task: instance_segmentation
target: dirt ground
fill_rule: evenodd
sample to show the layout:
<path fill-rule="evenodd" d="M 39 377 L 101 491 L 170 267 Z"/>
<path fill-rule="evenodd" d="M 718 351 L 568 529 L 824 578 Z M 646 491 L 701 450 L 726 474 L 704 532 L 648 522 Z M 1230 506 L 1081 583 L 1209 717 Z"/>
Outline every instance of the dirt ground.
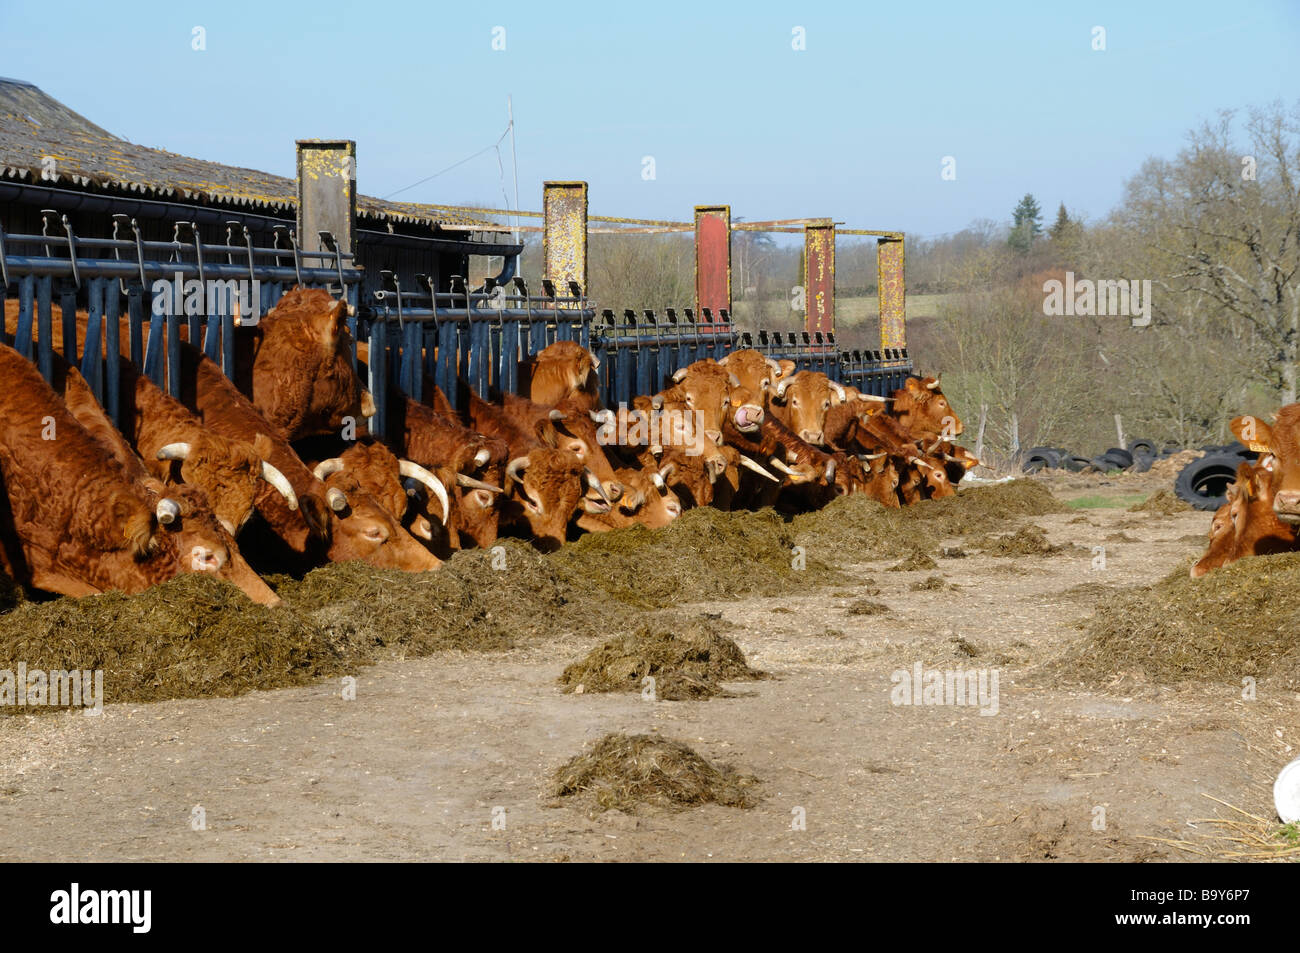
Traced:
<path fill-rule="evenodd" d="M 1012 558 L 974 554 L 938 558 L 938 570 L 888 571 L 897 559 L 853 565 L 854 582 L 797 595 L 677 607 L 720 616 L 753 665 L 775 677 L 729 685 L 735 695 L 696 701 L 646 701 L 637 694 L 564 694 L 555 679 L 594 644 L 570 634 L 496 654 L 448 653 L 359 669 L 355 700 L 344 700 L 337 680 L 229 699 L 110 705 L 97 718 L 71 712 L 0 720 L 0 860 L 625 860 L 1179 861 L 1221 857 L 1224 849 L 1204 819 L 1234 815 L 1230 805 L 1273 820 L 1271 781 L 1300 745 L 1300 698 L 1261 683 L 1252 702 L 1234 685 L 1160 686 L 1126 675 L 1102 691 L 1060 682 L 1050 661 L 1083 637 L 1077 625 L 1111 591 L 1156 581 L 1200 552 L 1210 514 L 1130 514 L 1124 507 L 1162 484 L 1153 478 L 1055 475 L 1046 480 L 1056 495 L 1083 508 L 1033 519 L 1064 552 Z M 612 731 L 663 734 L 760 779 L 758 806 L 594 812 L 590 800 L 550 800 L 545 791 L 556 767 Z M 998 670 L 998 713 L 983 716 L 977 707 L 894 705 L 892 672 L 927 668 Z M 847 611 L 865 598 L 889 608 L 872 615 Z M 1106 568 L 1093 569 L 1094 546 L 1105 546 Z"/>

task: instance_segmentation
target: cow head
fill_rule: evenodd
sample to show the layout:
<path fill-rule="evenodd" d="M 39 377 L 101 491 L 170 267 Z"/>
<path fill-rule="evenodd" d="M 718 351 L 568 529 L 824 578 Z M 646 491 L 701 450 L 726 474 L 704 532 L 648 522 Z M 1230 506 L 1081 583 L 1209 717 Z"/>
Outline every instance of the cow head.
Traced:
<path fill-rule="evenodd" d="M 842 403 L 846 396 L 843 387 L 820 372 L 802 371 L 790 377 L 783 377 L 777 386 L 772 398 L 773 403 L 784 408 L 783 421 L 802 439 L 813 445 L 824 444 L 826 417 L 831 408 Z"/>
<path fill-rule="evenodd" d="M 212 512 L 206 494 L 194 486 L 171 486 L 166 488 L 164 498 L 162 486 L 151 484 L 146 490 L 147 497 L 153 502 L 159 522 L 156 538 L 160 556 L 172 561 L 180 573 L 206 573 L 235 585 L 253 601 L 267 605 L 277 605 L 282 601 L 246 562 L 231 535 Z"/>
<path fill-rule="evenodd" d="M 532 401 L 547 406 L 555 406 L 567 399 L 575 400 L 582 411 L 591 410 L 597 407 L 599 361 L 588 351 L 573 341 L 558 341 L 539 352 L 534 359 L 529 395 Z"/>
<path fill-rule="evenodd" d="M 272 454 L 271 440 L 265 434 L 258 434 L 252 444 L 230 439 L 205 429 L 197 428 L 185 434 L 188 439 L 167 443 L 156 451 L 156 460 L 164 462 L 175 481 L 202 488 L 211 502 L 215 516 L 230 535 L 236 536 L 253 512 L 255 501 L 263 481 L 282 495 L 291 510 L 298 507 L 296 495 L 285 476 L 265 459 Z"/>
<path fill-rule="evenodd" d="M 439 560 L 403 528 L 397 518 L 363 488 L 357 478 L 343 469 L 326 475 L 324 482 L 329 491 L 335 491 L 342 496 L 342 503 L 332 511 L 327 557 L 332 561 L 362 560 L 379 568 L 396 569 L 413 572 L 435 569 L 440 565 Z M 331 492 L 335 501 L 340 498 Z"/>
<path fill-rule="evenodd" d="M 940 435 L 946 437 L 959 436 L 963 431 L 963 425 L 941 391 L 938 378 L 928 377 L 924 378 L 908 377 L 904 388 L 895 391 L 893 398 L 893 411 L 902 425 L 916 435 Z"/>
<path fill-rule="evenodd" d="M 545 551 L 558 549 L 566 539 L 568 524 L 581 505 L 586 509 L 584 501 L 590 496 L 599 497 L 599 482 L 578 457 L 569 451 L 540 446 L 508 462 L 506 469 L 506 479 L 512 490 L 512 497 L 530 528 L 535 546 Z M 603 500 L 607 512 L 609 502 Z"/>
<path fill-rule="evenodd" d="M 1202 577 L 1212 569 L 1220 567 L 1230 560 L 1235 541 L 1235 529 L 1231 515 L 1232 504 L 1236 494 L 1233 487 L 1229 487 L 1229 501 L 1218 508 L 1212 520 L 1209 532 L 1209 544 L 1205 553 L 1190 569 L 1190 575 L 1193 579 Z"/>
<path fill-rule="evenodd" d="M 252 398 L 257 409 L 292 440 L 312 435 L 338 433 L 348 417 L 355 421 L 374 415 L 375 404 L 357 376 L 352 365 L 353 342 L 347 326 L 347 303 L 334 299 L 323 290 L 295 288 L 264 316 L 257 327 L 258 343 L 253 365 Z"/>
<path fill-rule="evenodd" d="M 744 432 L 751 432 L 761 425 L 773 393 L 786 370 L 781 363 L 752 349 L 743 349 L 730 353 L 718 363 L 734 376 L 737 382 L 733 389 L 733 405 L 736 410 L 736 425 Z M 794 366 L 792 362 L 785 361 L 791 372 Z M 748 429 L 741 428 L 742 422 Z"/>
<path fill-rule="evenodd" d="M 739 378 L 714 360 L 702 360 L 680 369 L 673 376 L 673 386 L 656 396 L 663 404 L 680 404 L 692 415 L 707 438 L 716 444 L 721 444 L 724 422 L 729 416 L 735 427 L 745 433 L 755 432 L 762 422 L 761 399 L 741 386 Z"/>
<path fill-rule="evenodd" d="M 1300 524 L 1300 402 L 1283 406 L 1275 416 L 1273 426 L 1254 416 L 1241 416 L 1233 419 L 1230 425 L 1233 432 L 1241 442 L 1251 449 L 1274 458 L 1271 468 L 1271 487 L 1274 511 L 1278 519 L 1292 526 Z"/>
<path fill-rule="evenodd" d="M 572 452 L 595 473 L 610 501 L 618 501 L 624 490 L 605 452 L 598 427 L 607 427 L 613 418 L 612 411 L 585 410 L 567 397 L 559 406 L 548 412 L 548 417 L 538 423 L 538 436 L 547 445 Z"/>

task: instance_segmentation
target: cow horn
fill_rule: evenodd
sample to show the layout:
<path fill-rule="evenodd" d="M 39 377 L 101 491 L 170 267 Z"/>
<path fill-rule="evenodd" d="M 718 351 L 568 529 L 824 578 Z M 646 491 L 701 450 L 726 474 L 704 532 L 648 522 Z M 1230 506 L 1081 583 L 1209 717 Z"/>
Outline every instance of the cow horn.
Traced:
<path fill-rule="evenodd" d="M 941 384 L 937 378 L 931 382 L 924 385 L 926 389 L 933 390 L 937 390 Z"/>
<path fill-rule="evenodd" d="M 836 460 L 833 458 L 827 462 L 824 472 L 825 479 L 829 482 L 834 480 L 838 464 Z"/>
<path fill-rule="evenodd" d="M 522 471 L 526 469 L 529 464 L 529 459 L 525 456 L 512 459 L 507 463 L 506 472 L 507 479 L 522 483 Z"/>
<path fill-rule="evenodd" d="M 651 405 L 653 410 L 658 411 L 662 409 L 665 400 L 661 394 L 656 394 L 651 399 Z"/>
<path fill-rule="evenodd" d="M 683 367 L 674 372 L 671 379 L 676 383 L 680 383 L 684 379 L 688 372 L 688 368 Z"/>
<path fill-rule="evenodd" d="M 781 482 L 779 478 L 775 476 L 746 456 L 742 454 L 739 460 L 739 465 L 756 473 L 774 482 Z"/>
<path fill-rule="evenodd" d="M 585 481 L 588 487 L 597 492 L 601 499 L 607 504 L 611 502 L 604 489 L 600 481 L 593 472 L 589 469 L 584 468 Z"/>
<path fill-rule="evenodd" d="M 445 487 L 437 477 L 425 468 L 409 460 L 399 458 L 399 472 L 402 477 L 415 479 L 423 484 L 430 490 L 442 506 L 442 524 L 446 525 L 449 514 L 450 504 Z"/>
<path fill-rule="evenodd" d="M 657 488 L 662 489 L 665 485 L 664 477 L 657 472 L 653 472 L 650 477 L 652 484 Z"/>
<path fill-rule="evenodd" d="M 828 381 L 830 387 L 834 390 L 837 395 L 839 400 L 842 402 L 846 401 L 847 397 L 846 393 L 842 385 L 834 381 Z"/>
<path fill-rule="evenodd" d="M 345 466 L 341 458 L 335 457 L 320 461 L 313 470 L 313 475 L 319 480 L 323 481 L 333 474 L 342 471 Z"/>
<path fill-rule="evenodd" d="M 290 510 L 296 510 L 298 505 L 296 494 L 286 477 L 276 468 L 266 461 L 261 462 L 261 478 L 276 489 L 285 499 Z"/>
<path fill-rule="evenodd" d="M 734 388 L 740 386 L 740 382 L 738 376 L 734 373 L 729 373 L 729 384 Z"/>
<path fill-rule="evenodd" d="M 856 398 L 863 401 L 879 402 L 884 403 L 891 402 L 894 398 L 879 396 L 867 393 L 859 392 Z"/>
<path fill-rule="evenodd" d="M 946 453 L 939 454 L 943 460 L 950 462 L 962 462 L 959 458 L 951 454 Z"/>
<path fill-rule="evenodd" d="M 493 485 L 473 478 L 464 474 L 456 473 L 456 482 L 459 486 L 471 489 L 485 490 L 494 493 L 500 493 L 504 492 L 502 488 Z"/>
<path fill-rule="evenodd" d="M 476 467 L 483 467 L 490 461 L 490 451 L 486 448 L 482 448 L 474 456 L 473 461 Z"/>
<path fill-rule="evenodd" d="M 866 462 L 884 457 L 888 454 L 885 452 L 878 452 L 880 453 L 866 454 L 858 454 L 858 457 L 861 461 Z"/>
<path fill-rule="evenodd" d="M 340 489 L 333 487 L 329 487 L 326 494 L 328 503 L 331 509 L 336 512 L 340 512 L 347 508 L 348 504 L 346 495 Z"/>
<path fill-rule="evenodd" d="M 592 354 L 589 356 L 591 357 L 592 369 L 598 371 L 600 367 L 600 359 L 596 355 Z"/>
<path fill-rule="evenodd" d="M 159 523 L 165 525 L 170 525 L 180 516 L 181 512 L 179 505 L 173 500 L 169 498 L 163 498 L 158 501 L 155 510 L 155 514 Z"/>
<path fill-rule="evenodd" d="M 778 383 L 775 395 L 778 398 L 784 399 L 785 391 L 793 380 L 793 377 L 786 377 Z"/>
<path fill-rule="evenodd" d="M 797 474 L 776 456 L 773 456 L 769 462 L 773 468 L 788 476 L 796 476 Z"/>
<path fill-rule="evenodd" d="M 183 461 L 187 459 L 192 449 L 190 444 L 185 442 L 178 442 L 165 445 L 158 450 L 156 454 L 156 460 L 178 460 Z"/>
<path fill-rule="evenodd" d="M 557 409 L 551 409 L 548 414 L 549 419 L 554 422 L 559 422 L 566 419 L 566 415 L 564 412 Z"/>
<path fill-rule="evenodd" d="M 923 467 L 927 469 L 934 469 L 933 465 L 926 461 L 919 458 L 917 458 L 912 461 L 916 466 Z"/>
<path fill-rule="evenodd" d="M 602 410 L 593 410 L 589 411 L 589 415 L 594 422 L 601 424 L 612 424 L 616 421 L 613 411 L 606 409 Z"/>
<path fill-rule="evenodd" d="M 768 357 L 764 359 L 766 363 L 777 377 L 781 377 L 781 368 L 778 362 L 774 359 Z"/>

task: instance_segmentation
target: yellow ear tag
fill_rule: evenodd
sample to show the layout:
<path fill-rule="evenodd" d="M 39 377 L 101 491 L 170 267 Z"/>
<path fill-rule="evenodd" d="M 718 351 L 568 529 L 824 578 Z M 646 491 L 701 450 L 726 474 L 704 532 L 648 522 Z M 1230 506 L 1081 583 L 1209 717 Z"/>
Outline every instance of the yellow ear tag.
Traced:
<path fill-rule="evenodd" d="M 1271 446 L 1255 441 L 1248 442 L 1248 447 L 1251 451 L 1259 453 L 1271 453 Z"/>

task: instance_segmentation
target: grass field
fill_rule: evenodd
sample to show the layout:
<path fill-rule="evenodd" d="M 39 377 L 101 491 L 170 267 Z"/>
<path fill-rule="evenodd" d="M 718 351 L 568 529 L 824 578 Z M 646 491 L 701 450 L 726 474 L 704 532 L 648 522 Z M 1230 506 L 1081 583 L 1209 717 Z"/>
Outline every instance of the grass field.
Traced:
<path fill-rule="evenodd" d="M 764 327 L 779 330 L 801 328 L 803 324 L 803 315 L 790 309 L 784 302 L 762 302 L 739 300 L 734 302 L 732 318 L 744 326 L 753 326 L 757 323 Z M 879 315 L 878 297 L 872 296 L 837 297 L 835 303 L 835 323 L 837 330 L 846 331 L 864 325 L 875 326 Z M 937 317 L 940 304 L 955 295 L 949 294 L 919 294 L 906 296 L 905 303 L 906 316 L 908 320 Z M 755 314 L 761 314 L 762 318 L 756 320 Z"/>

